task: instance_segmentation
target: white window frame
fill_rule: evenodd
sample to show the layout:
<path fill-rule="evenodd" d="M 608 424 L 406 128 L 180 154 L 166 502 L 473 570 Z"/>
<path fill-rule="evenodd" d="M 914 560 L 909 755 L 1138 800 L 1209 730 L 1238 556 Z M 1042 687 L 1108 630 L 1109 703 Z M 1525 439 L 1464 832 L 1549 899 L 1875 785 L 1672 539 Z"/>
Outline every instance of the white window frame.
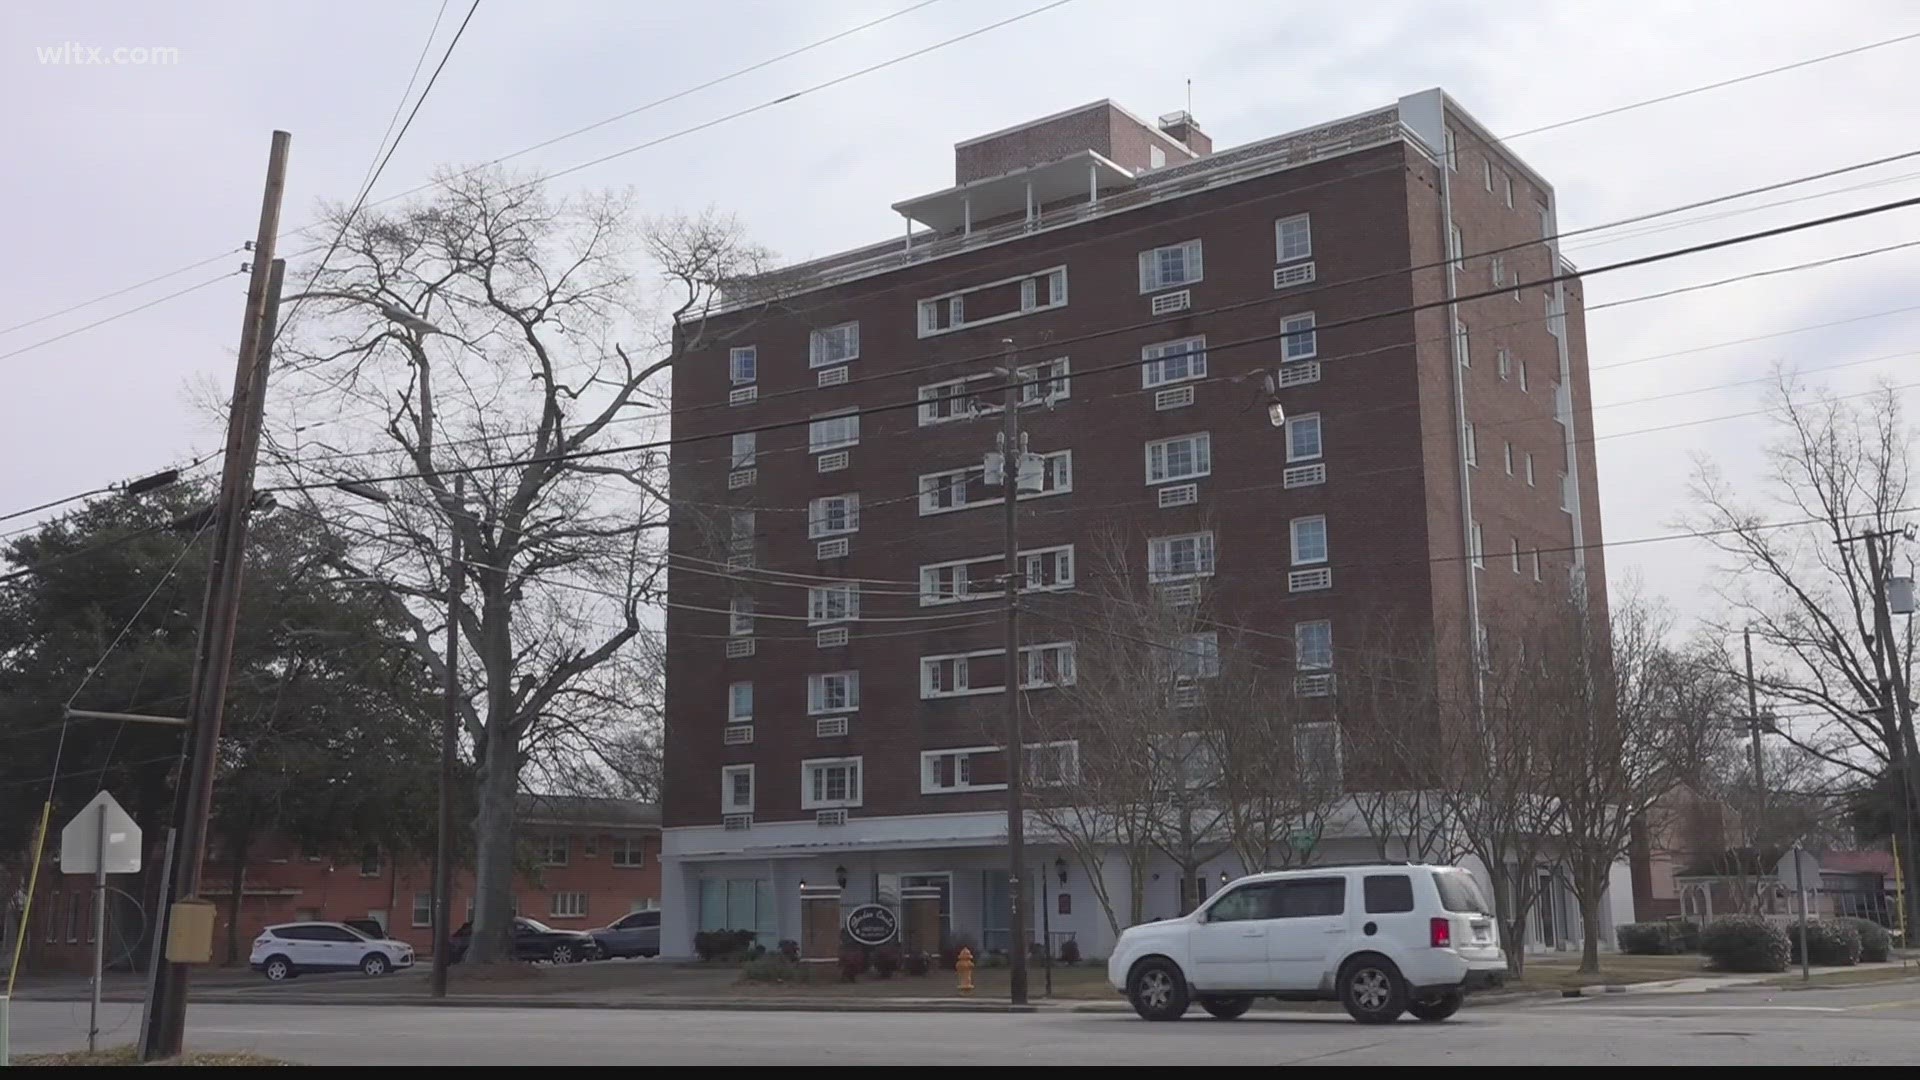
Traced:
<path fill-rule="evenodd" d="M 856 408 L 823 414 L 816 414 L 809 420 L 809 451 L 816 454 L 858 445 L 860 438 L 860 414 Z M 823 438 L 822 433 L 828 429 L 821 426 L 844 420 L 851 420 L 850 431 L 836 438 Z"/>
<path fill-rule="evenodd" d="M 807 678 L 807 715 L 812 716 L 824 716 L 841 715 L 858 712 L 860 707 L 860 672 L 856 669 L 809 674 Z M 830 704 L 828 688 L 836 684 L 829 680 L 838 680 L 840 704 Z"/>
<path fill-rule="evenodd" d="M 998 746 L 975 746 L 921 751 L 921 795 L 932 795 L 976 791 L 1001 791 L 1006 789 L 1007 783 L 973 783 L 971 777 L 971 759 L 977 755 L 1001 753 L 1003 748 Z M 953 772 L 955 782 L 951 784 L 938 784 L 939 763 L 948 758 L 955 758 Z M 963 770 L 969 775 L 962 779 Z"/>
<path fill-rule="evenodd" d="M 1516 574 L 1522 573 L 1521 556 L 1521 545 L 1518 537 L 1510 537 L 1510 563 L 1512 572 Z"/>
<path fill-rule="evenodd" d="M 751 636 L 754 630 L 754 602 L 752 597 L 734 597 L 730 599 L 728 618 L 728 632 L 730 636 Z"/>
<path fill-rule="evenodd" d="M 1208 530 L 1199 532 L 1148 538 L 1148 574 L 1150 583 L 1157 583 L 1192 580 L 1214 576 L 1217 565 L 1217 550 L 1214 532 Z M 1188 543 L 1193 545 L 1193 569 L 1177 571 L 1170 569 L 1174 561 L 1172 556 L 1176 546 Z"/>
<path fill-rule="evenodd" d="M 808 535 L 810 539 L 853 534 L 859 532 L 860 518 L 860 501 L 858 492 L 818 497 L 810 500 L 808 511 Z M 841 527 L 832 527 L 833 504 L 840 504 Z"/>
<path fill-rule="evenodd" d="M 1462 368 L 1471 368 L 1470 339 L 1470 332 L 1467 324 L 1459 320 L 1454 320 L 1454 336 L 1456 352 L 1456 360 Z"/>
<path fill-rule="evenodd" d="M 1494 191 L 1493 177 L 1494 173 L 1492 161 L 1490 156 L 1483 156 L 1483 182 L 1485 189 L 1490 193 Z"/>
<path fill-rule="evenodd" d="M 806 759 L 801 762 L 801 809 L 857 808 L 862 805 L 864 791 L 863 756 Z M 824 795 L 816 796 L 814 792 L 817 771 L 821 773 L 824 787 L 824 772 L 833 769 L 846 769 L 846 795 L 837 799 Z"/>
<path fill-rule="evenodd" d="M 966 501 L 966 488 L 979 470 L 972 466 L 921 475 L 918 479 L 919 502 L 919 516 L 930 516 L 998 505 L 1004 501 L 1004 495 L 996 493 L 975 501 Z M 1062 475 L 1062 482 L 1038 491 L 1025 491 L 1017 493 L 1020 501 L 1072 493 L 1072 452 L 1070 448 L 1039 455 L 1043 460 L 1043 481 Z M 937 506 L 934 498 L 956 477 L 963 479 L 960 487 L 962 501 L 949 506 Z"/>
<path fill-rule="evenodd" d="M 571 853 L 570 836 L 563 833 L 559 834 L 547 833 L 540 836 L 538 853 L 540 865 L 544 867 L 562 868 L 569 865 Z"/>
<path fill-rule="evenodd" d="M 1502 346 L 1497 351 L 1497 368 L 1498 376 L 1501 381 L 1510 381 L 1512 369 L 1511 351 L 1506 347 Z"/>
<path fill-rule="evenodd" d="M 556 891 L 550 895 L 549 917 L 558 919 L 563 918 L 585 918 L 587 913 L 587 894 L 583 890 Z"/>
<path fill-rule="evenodd" d="M 754 687 L 751 680 L 737 680 L 728 684 L 727 693 L 727 719 L 729 723 L 753 723 L 753 709 Z M 744 714 L 739 711 L 740 699 L 739 691 L 744 687 L 747 707 Z"/>
<path fill-rule="evenodd" d="M 1077 677 L 1077 653 L 1074 641 L 1065 641 L 1022 646 L 1020 650 L 1021 688 L 1030 690 L 1062 687 L 1075 685 Z M 1045 656 L 1056 654 L 1061 658 L 1055 665 L 1060 677 L 1057 681 L 1044 678 Z"/>
<path fill-rule="evenodd" d="M 730 467 L 734 469 L 746 468 L 755 465 L 757 458 L 757 432 L 739 432 L 732 436 L 730 462 Z"/>
<path fill-rule="evenodd" d="M 808 597 L 809 626 L 843 622 L 856 621 L 859 617 L 859 587 L 857 582 L 836 582 L 828 584 L 809 587 Z M 833 615 L 832 608 L 835 597 L 839 598 L 841 613 Z"/>
<path fill-rule="evenodd" d="M 1311 258 L 1313 254 L 1311 223 L 1310 215 L 1303 213 L 1275 219 L 1275 236 L 1276 264 L 1285 264 Z M 1288 253 L 1288 228 L 1296 224 L 1301 226 L 1301 232 L 1304 236 L 1304 243 L 1298 251 L 1292 254 Z"/>
<path fill-rule="evenodd" d="M 1173 669 L 1176 679 L 1184 681 L 1195 681 L 1219 677 L 1221 668 L 1218 635 L 1217 631 L 1206 631 L 1181 635 L 1169 649 L 1174 654 Z"/>
<path fill-rule="evenodd" d="M 857 360 L 860 354 L 860 325 L 857 319 L 824 327 L 816 328 L 810 331 L 809 342 L 809 368 L 828 367 Z M 827 346 L 838 337 L 850 338 L 850 348 L 846 355 L 830 355 Z"/>
<path fill-rule="evenodd" d="M 1505 271 L 1504 256 L 1496 254 L 1489 258 L 1489 270 L 1492 287 L 1497 289 L 1505 286 Z"/>
<path fill-rule="evenodd" d="M 1022 407 L 1045 404 L 1050 405 L 1070 397 L 1070 363 L 1068 357 L 1058 357 L 1041 363 L 1017 368 L 1016 377 L 1021 380 L 1019 403 Z"/>
<path fill-rule="evenodd" d="M 1068 306 L 1068 274 L 1066 265 L 1057 265 L 1043 269 L 1007 277 L 920 299 L 915 306 L 917 334 L 922 339 Z M 1015 283 L 1019 285 L 1019 306 L 1014 310 L 972 319 L 966 317 L 966 296 Z M 1041 279 L 1049 282 L 1049 301 L 1043 305 L 1037 299 L 1038 283 Z M 947 326 L 937 325 L 943 309 L 947 317 Z"/>
<path fill-rule="evenodd" d="M 1283 362 L 1296 362 L 1312 359 L 1317 356 L 1317 334 L 1315 313 L 1310 311 L 1286 316 L 1281 321 L 1282 340 L 1281 349 Z"/>
<path fill-rule="evenodd" d="M 1138 256 L 1139 291 L 1142 295 L 1191 285 L 1204 281 L 1204 267 L 1202 241 L 1197 238 L 1141 251 Z M 1164 276 L 1165 268 L 1161 260 L 1161 254 L 1179 252 L 1181 277 Z"/>
<path fill-rule="evenodd" d="M 757 380 L 757 345 L 747 345 L 729 348 L 729 378 L 731 386 L 740 386 L 754 384 Z M 744 367 L 749 369 L 744 378 L 741 369 Z"/>
<path fill-rule="evenodd" d="M 982 373 L 920 386 L 917 396 L 920 403 L 917 413 L 919 426 L 927 426 L 969 419 L 974 416 L 998 411 L 999 405 L 985 401 L 977 401 L 974 396 L 966 391 L 970 385 L 993 378 L 992 374 Z M 956 402 L 966 404 L 965 412 L 942 412 Z M 957 388 L 961 393 L 942 393 Z"/>
<path fill-rule="evenodd" d="M 1506 475 L 1511 476 L 1515 475 L 1513 446 L 1510 440 L 1504 443 L 1504 465 Z"/>
<path fill-rule="evenodd" d="M 1529 487 L 1537 486 L 1536 483 L 1535 460 L 1532 452 L 1525 452 L 1525 471 L 1526 481 Z"/>
<path fill-rule="evenodd" d="M 1505 205 L 1509 208 L 1513 208 L 1515 204 L 1514 197 L 1514 184 L 1512 174 L 1503 172 L 1503 176 L 1505 184 Z"/>
<path fill-rule="evenodd" d="M 1309 762 L 1305 747 L 1311 744 L 1317 735 L 1324 733 L 1331 735 L 1332 761 L 1328 763 L 1331 775 L 1326 777 L 1303 775 L 1302 781 L 1309 789 L 1329 794 L 1338 794 L 1344 790 L 1344 732 L 1339 722 L 1330 720 L 1298 724 L 1294 730 L 1294 750 L 1296 761 L 1304 766 L 1318 762 Z"/>
<path fill-rule="evenodd" d="M 1539 582 L 1543 580 L 1542 574 L 1541 557 L 1541 553 L 1540 549 L 1536 548 L 1532 552 L 1532 576 L 1534 581 Z"/>
<path fill-rule="evenodd" d="M 919 566 L 920 606 L 932 606 L 996 598 L 1004 595 L 1004 591 L 985 583 L 1002 576 L 1004 556 L 998 553 Z M 1020 550 L 1018 557 L 1021 568 L 1020 593 L 1070 590 L 1075 584 L 1075 545 L 1067 544 Z M 1051 584 L 1032 585 L 1034 566 L 1041 560 L 1052 560 L 1055 580 Z M 956 583 L 957 591 L 946 591 L 939 588 L 941 571 L 961 570 Z M 969 568 L 983 566 L 984 587 L 977 589 L 971 587 L 975 579 Z"/>
<path fill-rule="evenodd" d="M 1023 744 L 1023 753 L 1027 764 L 1026 775 L 1029 784 L 1036 787 L 1052 787 L 1074 782 L 1079 776 L 1079 740 L 1058 740 L 1048 742 Z M 1064 777 L 1058 779 L 1042 776 L 1034 766 L 1048 752 L 1061 752 L 1058 757 L 1065 760 Z"/>
<path fill-rule="evenodd" d="M 642 837 L 624 834 L 611 837 L 609 847 L 610 863 L 614 868 L 639 868 L 645 866 L 645 845 Z"/>
<path fill-rule="evenodd" d="M 1324 455 L 1324 430 L 1320 413 L 1311 413 L 1288 417 L 1285 424 L 1286 460 L 1290 464 L 1299 461 L 1312 461 L 1321 459 Z M 1311 430 L 1313 443 L 1312 453 L 1298 452 L 1296 448 L 1296 432 Z"/>
<path fill-rule="evenodd" d="M 1450 171 L 1457 171 L 1457 138 L 1453 129 L 1446 125 L 1443 129 L 1443 159 L 1446 166 Z"/>
<path fill-rule="evenodd" d="M 429 891 L 414 893 L 410 914 L 410 926 L 417 928 L 431 926 L 434 912 L 433 899 L 433 894 Z M 422 917 L 423 909 L 426 914 Z"/>
<path fill-rule="evenodd" d="M 1145 444 L 1145 482 L 1147 486 L 1190 480 L 1209 476 L 1211 472 L 1211 454 L 1210 433 L 1205 431 L 1150 441 Z M 1190 470 L 1177 473 L 1172 471 L 1172 450 L 1178 444 L 1189 444 L 1186 455 L 1190 463 Z"/>
<path fill-rule="evenodd" d="M 1477 431 L 1475 425 L 1471 420 L 1463 423 L 1463 442 L 1466 461 L 1469 466 L 1478 468 L 1477 437 Z"/>
<path fill-rule="evenodd" d="M 1004 686 L 973 688 L 969 676 L 969 662 L 972 657 L 1004 655 L 1004 650 L 987 650 L 970 653 L 940 654 L 919 657 L 919 675 L 920 695 L 923 700 L 965 696 L 1002 691 Z M 936 687 L 933 674 L 943 666 L 951 664 L 953 673 L 951 679 L 937 681 L 951 682 L 951 685 Z"/>
<path fill-rule="evenodd" d="M 1484 546 L 1482 526 L 1477 522 L 1472 522 L 1470 530 L 1470 558 L 1472 567 L 1476 569 L 1484 569 Z"/>
<path fill-rule="evenodd" d="M 1523 393 L 1530 393 L 1528 370 L 1528 366 L 1523 357 L 1518 366 L 1520 387 Z"/>
<path fill-rule="evenodd" d="M 1331 619 L 1299 621 L 1294 628 L 1295 656 L 1295 671 L 1318 672 L 1333 670 L 1335 657 Z M 1308 656 L 1308 635 L 1324 633 L 1324 662 L 1318 655 Z M 1315 655 L 1321 652 L 1317 641 L 1314 650 Z"/>
<path fill-rule="evenodd" d="M 748 814 L 753 813 L 757 786 L 754 764 L 724 765 L 721 770 L 722 789 L 721 796 L 721 815 Z M 745 804 L 740 804 L 735 797 L 735 776 L 744 775 L 747 779 Z"/>
<path fill-rule="evenodd" d="M 1326 564 L 1330 557 L 1330 541 L 1326 515 L 1310 515 L 1291 519 L 1289 525 L 1291 566 L 1304 566 Z M 1316 524 L 1319 532 L 1319 551 L 1316 556 L 1310 551 L 1303 555 L 1301 542 L 1303 530 L 1310 531 Z"/>
<path fill-rule="evenodd" d="M 1141 352 L 1142 366 L 1142 387 L 1148 389 L 1205 378 L 1207 373 L 1206 339 L 1204 335 L 1194 335 L 1178 339 L 1154 343 L 1143 347 Z M 1176 357 L 1180 358 L 1185 368 L 1184 373 L 1176 376 L 1166 375 L 1170 360 Z"/>

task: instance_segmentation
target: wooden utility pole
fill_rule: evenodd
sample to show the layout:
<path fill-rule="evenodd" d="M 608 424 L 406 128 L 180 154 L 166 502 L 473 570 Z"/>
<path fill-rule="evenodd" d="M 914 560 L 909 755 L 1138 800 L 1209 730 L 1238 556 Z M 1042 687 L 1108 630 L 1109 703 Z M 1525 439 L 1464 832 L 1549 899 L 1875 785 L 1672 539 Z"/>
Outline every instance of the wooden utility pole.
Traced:
<path fill-rule="evenodd" d="M 1010 1003 L 1020 1006 L 1028 1002 L 1028 956 L 1027 913 L 1022 903 L 1022 873 L 1024 865 L 1024 748 L 1021 709 L 1021 665 L 1018 600 L 1020 567 L 1017 508 L 1020 469 L 1025 457 L 1018 415 L 1021 386 L 1012 339 L 1005 340 L 1005 387 L 1000 452 L 1004 518 L 1005 662 L 1004 685 L 1007 779 L 1007 835 L 1009 864 Z"/>
<path fill-rule="evenodd" d="M 451 878 L 453 821 L 452 798 L 457 747 L 460 684 L 457 663 L 465 572 L 462 536 L 463 522 L 450 514 L 450 540 L 448 562 L 448 604 L 439 790 L 438 797 L 436 850 L 434 871 L 433 948 L 431 979 L 431 996 L 442 999 L 446 995 L 450 962 Z M 455 515 L 465 513 L 463 473 L 454 480 Z"/>
<path fill-rule="evenodd" d="M 176 905 L 182 899 L 198 900 L 216 758 L 236 632 L 257 450 L 264 417 L 267 382 L 285 264 L 274 257 L 290 141 L 288 132 L 273 132 L 231 399 L 221 487 L 214 520 L 215 533 L 193 675 L 185 765 L 174 803 L 174 826 L 178 837 L 168 894 L 163 896 L 155 928 L 161 940 L 170 940 Z M 189 967 L 163 957 L 153 980 L 150 1020 L 140 1045 L 143 1060 L 177 1056 L 183 1046 Z"/>

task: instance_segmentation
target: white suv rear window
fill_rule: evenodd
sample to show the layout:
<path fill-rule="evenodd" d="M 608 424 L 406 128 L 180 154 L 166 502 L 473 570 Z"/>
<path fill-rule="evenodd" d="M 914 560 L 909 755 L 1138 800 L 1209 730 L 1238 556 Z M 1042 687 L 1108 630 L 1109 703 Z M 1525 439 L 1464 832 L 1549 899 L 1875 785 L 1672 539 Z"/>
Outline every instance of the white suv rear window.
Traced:
<path fill-rule="evenodd" d="M 1450 912 L 1480 914 L 1490 913 L 1492 908 L 1483 895 L 1475 878 L 1469 873 L 1459 870 L 1435 871 L 1433 878 L 1444 909 Z"/>

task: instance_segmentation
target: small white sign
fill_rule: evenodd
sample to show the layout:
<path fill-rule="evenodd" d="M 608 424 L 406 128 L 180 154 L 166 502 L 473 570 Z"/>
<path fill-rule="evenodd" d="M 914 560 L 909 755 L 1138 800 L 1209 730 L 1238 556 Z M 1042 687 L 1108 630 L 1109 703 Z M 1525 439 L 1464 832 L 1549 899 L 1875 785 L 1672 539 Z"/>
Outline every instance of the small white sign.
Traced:
<path fill-rule="evenodd" d="M 61 870 L 68 874 L 94 874 L 103 860 L 107 874 L 127 874 L 140 872 L 142 862 L 141 832 L 136 822 L 107 791 L 102 790 L 64 827 L 61 836 Z M 104 806 L 105 813 L 103 850 L 101 810 Z"/>

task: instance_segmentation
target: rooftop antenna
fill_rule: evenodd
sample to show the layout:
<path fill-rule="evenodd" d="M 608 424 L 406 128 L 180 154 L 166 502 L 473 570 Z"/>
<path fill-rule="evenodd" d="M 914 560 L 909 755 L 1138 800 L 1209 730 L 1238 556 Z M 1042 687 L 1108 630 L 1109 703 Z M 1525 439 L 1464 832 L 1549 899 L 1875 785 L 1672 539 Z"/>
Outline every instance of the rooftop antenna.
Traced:
<path fill-rule="evenodd" d="M 1190 77 L 1185 80 L 1186 86 L 1186 111 L 1191 122 L 1192 112 L 1192 81 Z"/>

